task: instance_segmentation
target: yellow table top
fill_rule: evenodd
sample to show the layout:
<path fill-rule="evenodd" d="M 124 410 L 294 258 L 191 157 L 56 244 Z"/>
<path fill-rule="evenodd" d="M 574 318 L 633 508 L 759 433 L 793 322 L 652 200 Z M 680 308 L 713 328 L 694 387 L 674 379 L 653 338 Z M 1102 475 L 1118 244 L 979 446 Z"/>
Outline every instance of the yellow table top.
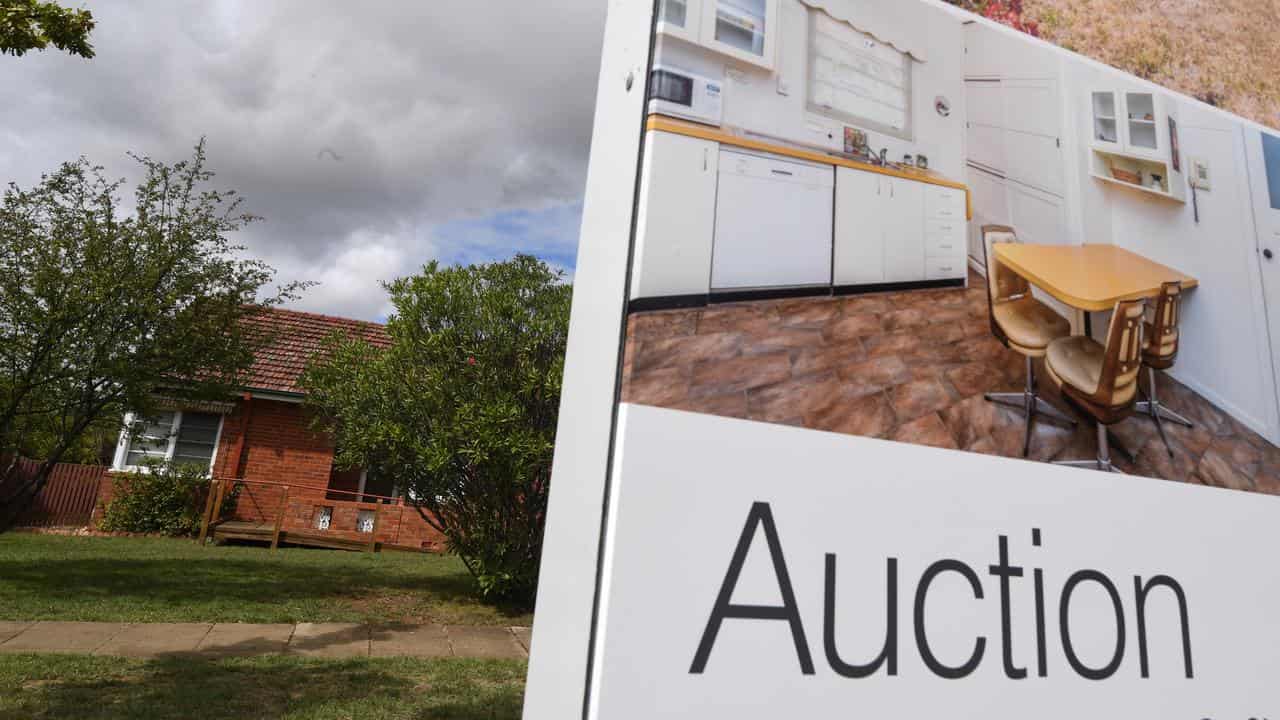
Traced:
<path fill-rule="evenodd" d="M 1018 243 L 993 243 L 992 248 L 1000 262 L 1067 305 L 1085 311 L 1112 310 L 1118 301 L 1156 297 L 1163 282 L 1180 280 L 1186 290 L 1199 284 L 1195 278 L 1114 245 L 1055 246 Z"/>
<path fill-rule="evenodd" d="M 869 164 L 843 157 L 795 146 L 754 139 L 734 134 L 717 127 L 690 122 L 658 114 L 650 114 L 646 126 L 647 130 L 667 132 L 793 158 L 843 167 L 964 191 L 966 195 L 966 207 L 967 219 L 972 219 L 973 213 L 971 192 L 964 183 L 952 180 L 932 171 L 915 168 L 896 169 Z"/>

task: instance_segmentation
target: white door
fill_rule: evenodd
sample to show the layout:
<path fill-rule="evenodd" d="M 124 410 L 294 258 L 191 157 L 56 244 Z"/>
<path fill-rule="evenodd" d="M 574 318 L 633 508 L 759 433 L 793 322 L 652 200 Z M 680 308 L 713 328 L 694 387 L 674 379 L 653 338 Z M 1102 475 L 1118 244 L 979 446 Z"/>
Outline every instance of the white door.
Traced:
<path fill-rule="evenodd" d="M 887 178 L 890 197 L 885 214 L 885 282 L 913 282 L 925 279 L 924 184 L 893 178 Z"/>
<path fill-rule="evenodd" d="M 1003 173 L 1006 163 L 1003 124 L 1003 110 L 1004 102 L 1001 82 L 996 80 L 966 82 L 966 106 L 968 114 L 966 124 L 968 160 Z"/>
<path fill-rule="evenodd" d="M 715 216 L 717 175 L 719 152 L 718 143 L 655 131 L 648 134 L 642 180 L 631 288 L 631 299 L 706 294 L 709 289 Z"/>
<path fill-rule="evenodd" d="M 969 224 L 969 256 L 985 273 L 985 255 L 981 234 L 981 227 L 988 224 L 1011 225 L 1011 221 L 1005 178 L 970 165 L 968 171 L 968 182 L 972 195 L 974 214 L 973 220 Z"/>
<path fill-rule="evenodd" d="M 1050 79 L 1007 80 L 1003 84 L 1005 143 L 1004 151 L 1007 159 L 1004 169 L 1007 177 L 1060 196 L 1064 194 L 1064 162 L 1060 139 L 1061 109 L 1057 81 Z"/>
<path fill-rule="evenodd" d="M 1010 225 L 1015 228 L 1020 240 L 1027 243 L 1049 245 L 1059 245 L 1068 244 L 1069 240 L 1066 223 L 1065 202 L 1061 197 L 1032 188 L 1010 180 L 1006 184 Z"/>
<path fill-rule="evenodd" d="M 1277 392 L 1280 392 L 1280 136 L 1272 133 L 1245 128 L 1247 158 L 1257 234 L 1257 251 L 1260 265 L 1271 353 L 1271 370 L 1275 377 Z M 1273 427 L 1271 441 L 1276 442 L 1280 433 Z M 1211 176 L 1211 181 L 1224 182 Z"/>
<path fill-rule="evenodd" d="M 836 189 L 834 267 L 834 281 L 837 286 L 880 283 L 884 282 L 884 230 L 882 220 L 886 217 L 887 178 L 883 175 L 839 167 L 836 176 Z"/>

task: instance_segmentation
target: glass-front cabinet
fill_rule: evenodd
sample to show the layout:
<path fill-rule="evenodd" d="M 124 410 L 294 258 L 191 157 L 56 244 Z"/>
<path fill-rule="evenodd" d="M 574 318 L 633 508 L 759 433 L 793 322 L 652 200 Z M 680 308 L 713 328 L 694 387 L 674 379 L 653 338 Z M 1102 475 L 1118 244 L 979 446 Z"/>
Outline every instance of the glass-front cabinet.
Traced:
<path fill-rule="evenodd" d="M 1161 146 L 1158 121 L 1161 117 L 1158 111 L 1156 97 L 1151 93 L 1140 93 L 1126 92 L 1125 97 L 1125 113 L 1124 121 L 1128 148 L 1131 153 L 1147 155 L 1159 155 Z"/>
<path fill-rule="evenodd" d="M 1122 88 L 1090 91 L 1089 96 L 1091 123 L 1091 174 L 1105 181 L 1139 188 L 1149 193 L 1185 202 L 1185 172 L 1178 141 L 1176 101 L 1163 94 Z"/>
<path fill-rule="evenodd" d="M 661 0 L 659 7 L 659 14 L 657 28 L 659 33 L 675 36 L 694 43 L 699 41 L 699 29 L 701 17 L 699 4 L 701 0 Z"/>
<path fill-rule="evenodd" d="M 1093 127 L 1093 142 L 1096 146 L 1111 148 L 1119 148 L 1123 144 L 1120 135 L 1119 114 L 1117 110 L 1117 93 L 1109 91 L 1096 91 L 1092 93 Z"/>
<path fill-rule="evenodd" d="M 1168 154 L 1166 145 L 1169 141 L 1168 118 L 1161 97 L 1149 92 L 1123 92 L 1106 90 L 1091 92 L 1092 128 L 1092 144 L 1096 149 L 1154 159 L 1165 159 Z"/>
<path fill-rule="evenodd" d="M 779 0 L 661 0 L 659 7 L 658 33 L 678 37 L 738 60 L 768 69 L 774 68 Z"/>

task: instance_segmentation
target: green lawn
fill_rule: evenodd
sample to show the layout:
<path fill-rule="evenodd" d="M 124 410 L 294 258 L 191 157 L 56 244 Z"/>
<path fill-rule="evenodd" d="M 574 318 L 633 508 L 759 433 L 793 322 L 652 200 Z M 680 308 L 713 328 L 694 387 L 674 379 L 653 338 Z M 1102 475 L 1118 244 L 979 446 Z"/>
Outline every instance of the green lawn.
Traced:
<path fill-rule="evenodd" d="M 37 655 L 0 656 L 0 720 L 36 718 L 87 720 L 212 720 L 254 718 L 391 720 L 395 719 L 472 720 L 514 719 L 520 716 L 525 662 L 517 661 L 366 659 L 334 661 L 307 660 L 283 656 L 220 660 L 174 659 L 143 661 L 104 657 Z"/>
<path fill-rule="evenodd" d="M 0 535 L 0 620 L 58 620 L 138 622 L 429 622 L 483 625 L 529 625 L 532 619 L 527 613 L 485 605 L 474 598 L 470 576 L 456 556 L 388 552 L 372 554 L 297 548 L 271 549 L 245 546 L 198 546 L 191 540 L 113 537 L 72 537 L 13 532 Z"/>

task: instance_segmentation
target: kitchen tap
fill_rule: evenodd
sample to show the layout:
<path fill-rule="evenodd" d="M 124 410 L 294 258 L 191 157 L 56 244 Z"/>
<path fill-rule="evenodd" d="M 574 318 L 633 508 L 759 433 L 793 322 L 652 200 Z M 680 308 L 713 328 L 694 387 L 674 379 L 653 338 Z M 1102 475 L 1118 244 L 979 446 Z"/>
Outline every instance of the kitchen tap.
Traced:
<path fill-rule="evenodd" d="M 887 158 L 888 148 L 882 148 L 879 153 L 878 157 L 878 161 L 880 166 L 887 166 Z"/>

